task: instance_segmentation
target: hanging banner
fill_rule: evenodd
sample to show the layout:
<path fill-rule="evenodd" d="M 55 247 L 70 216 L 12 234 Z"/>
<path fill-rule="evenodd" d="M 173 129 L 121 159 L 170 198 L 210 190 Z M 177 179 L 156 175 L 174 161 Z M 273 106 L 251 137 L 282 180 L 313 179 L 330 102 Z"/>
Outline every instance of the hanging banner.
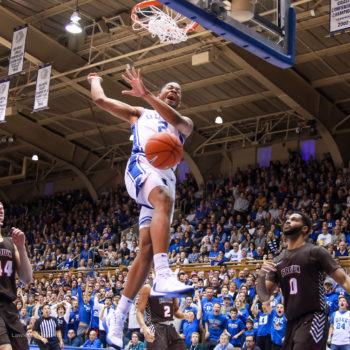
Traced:
<path fill-rule="evenodd" d="M 8 75 L 10 76 L 22 72 L 23 68 L 23 63 L 25 51 L 25 46 L 28 26 L 26 25 L 24 26 L 14 30 L 12 42 L 11 47 L 11 52 L 9 64 L 9 68 Z"/>
<path fill-rule="evenodd" d="M 5 121 L 6 111 L 8 96 L 10 82 L 9 79 L 8 80 L 0 82 L 0 122 L 4 122 Z"/>
<path fill-rule="evenodd" d="M 50 82 L 51 70 L 52 66 L 51 64 L 40 67 L 39 67 L 37 76 L 35 96 L 34 107 L 33 111 L 35 112 L 41 110 L 48 108 L 48 102 Z"/>
<path fill-rule="evenodd" d="M 330 0 L 330 35 L 337 33 L 337 32 L 342 33 L 350 29 L 350 0 Z"/>

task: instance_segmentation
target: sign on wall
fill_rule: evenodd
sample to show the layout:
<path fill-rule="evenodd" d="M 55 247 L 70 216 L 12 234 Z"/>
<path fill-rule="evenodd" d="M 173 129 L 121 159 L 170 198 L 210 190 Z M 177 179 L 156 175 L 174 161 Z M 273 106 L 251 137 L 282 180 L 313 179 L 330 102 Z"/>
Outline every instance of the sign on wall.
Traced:
<path fill-rule="evenodd" d="M 350 29 L 350 0 L 330 0 L 330 33 L 332 34 L 345 32 L 345 31 Z"/>

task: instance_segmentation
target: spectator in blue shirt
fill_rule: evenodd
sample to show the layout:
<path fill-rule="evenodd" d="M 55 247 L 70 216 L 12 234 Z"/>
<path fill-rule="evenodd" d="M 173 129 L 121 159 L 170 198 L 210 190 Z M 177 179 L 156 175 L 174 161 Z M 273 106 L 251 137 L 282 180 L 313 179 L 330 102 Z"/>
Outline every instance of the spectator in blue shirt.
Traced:
<path fill-rule="evenodd" d="M 181 336 L 185 341 L 186 346 L 191 344 L 191 336 L 193 332 L 198 332 L 199 328 L 200 320 L 202 316 L 202 312 L 201 305 L 202 304 L 198 303 L 198 312 L 196 313 L 192 310 L 186 311 L 184 312 L 189 314 L 189 318 L 188 319 L 184 319 L 181 326 L 182 332 Z M 198 294 L 195 298 L 197 300 L 199 300 Z"/>
<path fill-rule="evenodd" d="M 215 346 L 214 350 L 232 350 L 234 349 L 233 345 L 229 342 L 230 338 L 229 334 L 226 333 L 222 333 L 220 337 L 219 345 Z"/>
<path fill-rule="evenodd" d="M 72 303 L 72 310 L 69 317 L 68 330 L 69 331 L 70 329 L 74 330 L 75 334 L 77 334 L 79 323 L 79 305 L 77 300 L 73 300 Z"/>
<path fill-rule="evenodd" d="M 230 342 L 231 344 L 237 347 L 241 347 L 242 343 L 242 336 L 245 330 L 245 326 L 241 319 L 237 317 L 238 313 L 237 309 L 236 308 L 232 308 L 230 312 L 230 318 L 228 319 L 227 330 L 229 333 L 231 337 Z"/>
<path fill-rule="evenodd" d="M 325 282 L 324 283 L 324 287 L 325 291 L 324 296 L 325 296 L 325 300 L 329 308 L 329 313 L 330 315 L 335 311 L 338 309 L 338 299 L 339 293 L 333 291 L 332 286 L 333 288 L 333 282 L 330 278 L 326 278 Z"/>
<path fill-rule="evenodd" d="M 80 342 L 79 338 L 76 335 L 75 331 L 72 329 L 70 329 L 67 334 L 67 339 L 65 339 L 64 344 L 65 345 L 72 347 L 79 347 L 81 343 Z"/>
<path fill-rule="evenodd" d="M 339 250 L 336 251 L 335 256 L 336 257 L 345 257 L 349 256 L 349 253 L 347 249 L 346 248 L 346 243 L 343 241 L 342 240 L 339 244 Z"/>
<path fill-rule="evenodd" d="M 80 256 L 80 260 L 82 260 L 82 259 L 86 261 L 87 261 L 87 260 L 92 258 L 92 253 L 93 252 L 89 251 L 89 247 L 88 243 L 85 243 L 84 245 L 84 249 L 81 251 Z"/>
<path fill-rule="evenodd" d="M 84 348 L 101 348 L 102 343 L 101 342 L 97 337 L 97 334 L 95 330 L 90 330 L 89 335 L 89 339 L 81 346 Z"/>
<path fill-rule="evenodd" d="M 228 321 L 225 315 L 221 314 L 221 303 L 216 302 L 213 307 L 213 311 L 208 313 L 205 318 L 205 328 L 206 332 L 205 334 L 205 338 L 207 342 L 206 345 L 206 349 L 213 350 L 219 340 L 222 333 L 227 330 L 227 323 Z"/>
<path fill-rule="evenodd" d="M 271 335 L 271 350 L 278 350 L 282 349 L 283 342 L 285 333 L 287 320 L 284 314 L 284 308 L 283 304 L 279 303 L 277 305 L 275 310 L 272 310 L 271 317 L 271 327 L 270 331 Z"/>

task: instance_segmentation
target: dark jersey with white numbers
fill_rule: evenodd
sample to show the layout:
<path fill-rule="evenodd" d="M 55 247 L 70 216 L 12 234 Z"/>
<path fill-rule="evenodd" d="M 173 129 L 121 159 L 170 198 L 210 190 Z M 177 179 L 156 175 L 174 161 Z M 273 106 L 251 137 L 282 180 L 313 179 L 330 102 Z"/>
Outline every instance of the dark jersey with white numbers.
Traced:
<path fill-rule="evenodd" d="M 172 321 L 174 313 L 173 300 L 172 298 L 159 298 L 149 297 L 146 307 L 146 322 L 147 326 L 152 328 L 153 325 L 161 322 Z"/>
<path fill-rule="evenodd" d="M 15 250 L 14 245 L 10 237 L 4 237 L 2 241 L 0 241 L 0 301 L 11 302 L 15 300 L 17 296 L 16 292 L 15 273 L 17 268 L 15 256 Z"/>
<path fill-rule="evenodd" d="M 326 305 L 324 295 L 324 272 L 329 275 L 339 267 L 325 248 L 314 245 L 306 242 L 303 246 L 292 250 L 285 249 L 279 256 L 274 259 L 276 265 L 277 271 L 267 275 L 267 279 L 276 283 L 281 287 L 284 298 L 285 313 L 288 321 L 297 319 L 305 314 L 325 311 Z"/>

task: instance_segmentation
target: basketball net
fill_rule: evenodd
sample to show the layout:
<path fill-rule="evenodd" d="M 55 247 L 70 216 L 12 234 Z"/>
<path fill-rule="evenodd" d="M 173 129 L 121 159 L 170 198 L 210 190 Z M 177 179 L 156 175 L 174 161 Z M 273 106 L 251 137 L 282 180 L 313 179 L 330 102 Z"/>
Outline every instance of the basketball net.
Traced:
<path fill-rule="evenodd" d="M 131 14 L 131 18 L 134 22 L 132 26 L 134 30 L 146 29 L 150 32 L 152 37 L 158 37 L 161 43 L 169 43 L 176 44 L 187 40 L 187 34 L 193 31 L 198 27 L 198 23 L 192 22 L 183 27 L 179 26 L 187 21 L 187 18 L 167 7 L 164 7 L 164 11 L 158 7 L 163 5 L 157 1 L 147 0 L 136 5 L 133 9 Z"/>

